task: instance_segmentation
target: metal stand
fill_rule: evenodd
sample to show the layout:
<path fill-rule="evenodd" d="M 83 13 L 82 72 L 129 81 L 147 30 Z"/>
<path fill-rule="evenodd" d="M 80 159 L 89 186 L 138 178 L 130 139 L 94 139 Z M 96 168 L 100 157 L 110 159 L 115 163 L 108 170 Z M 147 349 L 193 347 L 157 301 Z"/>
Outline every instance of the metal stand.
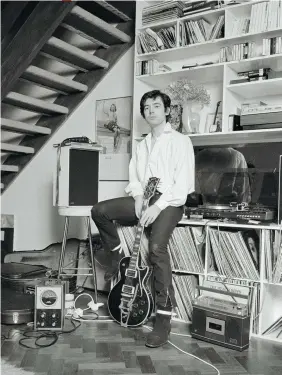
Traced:
<path fill-rule="evenodd" d="M 73 276 L 73 273 L 65 272 L 70 270 L 74 271 L 78 271 L 76 273 L 77 276 L 93 276 L 94 292 L 94 301 L 95 305 L 98 301 L 97 288 L 96 267 L 95 264 L 92 243 L 91 234 L 91 230 L 90 217 L 87 215 L 86 219 L 88 231 L 88 235 L 90 250 L 91 264 L 91 268 L 84 268 L 74 267 L 72 268 L 68 267 L 64 268 L 63 266 L 65 254 L 67 237 L 68 232 L 69 220 L 69 216 L 65 216 L 65 221 L 63 237 L 62 246 L 59 263 L 58 274 L 58 279 L 60 279 L 62 275 L 67 276 Z M 88 271 L 88 273 L 79 273 L 80 270 L 85 272 Z M 93 273 L 89 273 L 90 270 Z"/>

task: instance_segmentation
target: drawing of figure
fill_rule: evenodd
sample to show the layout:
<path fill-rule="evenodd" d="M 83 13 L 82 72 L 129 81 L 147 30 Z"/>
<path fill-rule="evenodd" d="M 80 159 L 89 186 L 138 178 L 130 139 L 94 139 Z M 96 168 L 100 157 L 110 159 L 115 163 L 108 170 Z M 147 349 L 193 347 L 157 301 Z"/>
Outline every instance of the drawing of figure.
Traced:
<path fill-rule="evenodd" d="M 118 124 L 117 115 L 117 108 L 115 104 L 113 103 L 112 103 L 108 111 L 105 110 L 105 105 L 104 108 L 104 113 L 108 116 L 107 123 L 104 124 L 104 127 L 111 131 L 115 133 L 114 138 L 114 147 L 115 151 L 117 149 L 119 144 L 120 144 L 120 128 Z"/>

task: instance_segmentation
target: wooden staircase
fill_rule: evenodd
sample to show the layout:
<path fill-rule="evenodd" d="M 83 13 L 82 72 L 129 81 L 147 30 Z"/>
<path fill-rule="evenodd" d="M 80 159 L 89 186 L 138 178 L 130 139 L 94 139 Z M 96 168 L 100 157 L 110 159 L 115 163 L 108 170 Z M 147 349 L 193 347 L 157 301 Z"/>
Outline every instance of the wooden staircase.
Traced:
<path fill-rule="evenodd" d="M 2 9 L 1 40 L 2 44 L 1 83 L 1 100 L 4 105 L 31 113 L 37 118 L 35 124 L 8 117 L 7 112 L 1 114 L 1 133 L 7 135 L 18 135 L 21 139 L 16 141 L 12 136 L 10 141 L 5 139 L 1 144 L 1 156 L 5 158 L 1 168 L 1 187 L 2 193 L 54 133 L 67 119 L 85 97 L 89 94 L 134 42 L 135 2 L 131 1 L 51 1 L 37 2 L 25 1 L 21 2 L 3 1 L 1 5 Z M 72 69 L 72 78 L 50 71 L 38 63 L 41 57 L 49 59 Z M 30 85 L 49 90 L 52 94 L 52 99 L 32 96 L 18 90 L 19 83 Z M 81 48 L 60 38 L 61 33 L 65 31 L 80 37 L 92 45 L 92 50 Z"/>

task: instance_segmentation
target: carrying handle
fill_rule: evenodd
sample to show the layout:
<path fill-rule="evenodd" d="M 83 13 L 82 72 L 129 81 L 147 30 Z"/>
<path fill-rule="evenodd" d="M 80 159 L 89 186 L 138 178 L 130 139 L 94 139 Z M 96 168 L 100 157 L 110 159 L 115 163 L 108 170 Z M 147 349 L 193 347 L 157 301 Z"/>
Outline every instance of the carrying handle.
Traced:
<path fill-rule="evenodd" d="M 214 293 L 227 295 L 230 296 L 237 297 L 249 300 L 249 296 L 242 295 L 238 293 L 224 291 L 211 288 L 202 286 L 199 286 L 198 284 L 197 288 L 198 290 L 202 290 L 209 291 Z"/>

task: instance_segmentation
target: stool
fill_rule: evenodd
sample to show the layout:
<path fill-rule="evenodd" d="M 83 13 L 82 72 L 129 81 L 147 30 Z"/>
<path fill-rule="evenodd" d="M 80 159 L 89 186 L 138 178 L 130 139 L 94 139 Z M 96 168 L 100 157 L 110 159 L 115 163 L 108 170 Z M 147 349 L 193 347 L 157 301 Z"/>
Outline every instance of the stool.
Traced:
<path fill-rule="evenodd" d="M 91 233 L 91 207 L 87 206 L 83 207 L 58 207 L 59 215 L 65 216 L 65 220 L 63 237 L 62 246 L 59 263 L 58 274 L 58 280 L 63 276 L 73 276 L 73 274 L 63 271 L 71 271 L 69 270 L 77 271 L 76 274 L 78 276 L 93 276 L 94 294 L 94 303 L 96 304 L 98 299 L 97 294 L 97 285 L 96 268 L 95 264 L 92 244 Z M 84 268 L 72 267 L 74 268 L 67 267 L 63 267 L 64 260 L 66 247 L 66 243 L 68 231 L 69 218 L 73 216 L 78 216 L 85 217 L 87 222 L 88 236 L 89 240 L 91 263 L 91 268 Z M 79 273 L 79 271 L 84 271 L 88 271 L 88 273 Z M 89 271 L 93 271 L 90 274 Z"/>

